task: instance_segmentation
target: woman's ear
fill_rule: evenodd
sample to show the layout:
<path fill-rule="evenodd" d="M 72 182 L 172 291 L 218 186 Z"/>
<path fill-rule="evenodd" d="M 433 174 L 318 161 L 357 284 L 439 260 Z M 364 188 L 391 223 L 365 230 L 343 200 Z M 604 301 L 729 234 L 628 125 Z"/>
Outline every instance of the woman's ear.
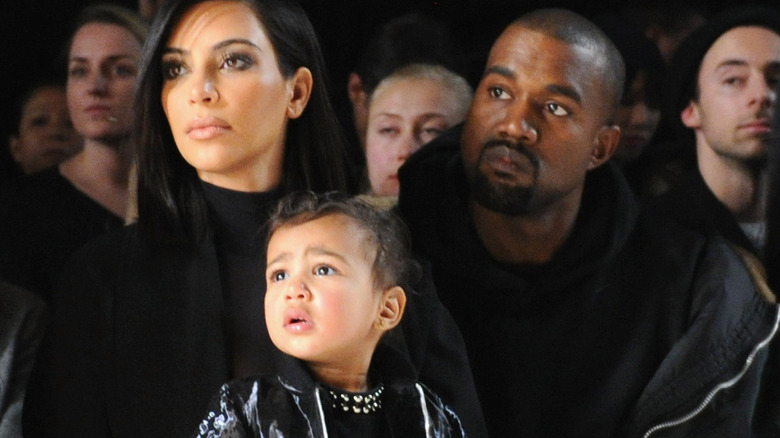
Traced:
<path fill-rule="evenodd" d="M 405 308 L 406 300 L 406 296 L 404 290 L 399 286 L 394 286 L 382 292 L 382 300 L 376 322 L 375 327 L 384 332 L 396 327 L 400 322 Z"/>
<path fill-rule="evenodd" d="M 308 102 L 311 95 L 313 84 L 313 79 L 311 71 L 305 67 L 301 67 L 296 70 L 293 76 L 289 81 L 290 85 L 290 99 L 288 103 L 287 114 L 289 118 L 294 119 L 299 117 L 303 112 Z"/>
<path fill-rule="evenodd" d="M 590 170 L 597 168 L 609 159 L 614 153 L 619 142 L 620 134 L 620 128 L 615 125 L 608 125 L 602 127 L 599 131 L 594 141 L 590 162 L 588 168 Z"/>

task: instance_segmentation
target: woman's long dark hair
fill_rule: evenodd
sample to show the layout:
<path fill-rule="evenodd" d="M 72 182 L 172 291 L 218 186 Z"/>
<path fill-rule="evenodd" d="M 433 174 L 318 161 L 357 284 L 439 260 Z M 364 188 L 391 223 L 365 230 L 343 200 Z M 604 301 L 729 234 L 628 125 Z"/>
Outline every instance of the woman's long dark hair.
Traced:
<path fill-rule="evenodd" d="M 150 242 L 183 244 L 196 244 L 210 238 L 211 234 L 206 205 L 196 169 L 187 163 L 178 151 L 161 104 L 161 96 L 163 84 L 161 58 L 172 28 L 186 11 L 205 0 L 180 0 L 166 3 L 158 13 L 143 54 L 136 102 L 138 184 L 138 223 L 141 234 Z M 300 118 L 288 120 L 284 149 L 283 170 L 279 189 L 284 193 L 296 190 L 312 190 L 317 192 L 338 191 L 353 193 L 357 188 L 357 182 L 349 179 L 347 148 L 328 96 L 325 66 L 318 40 L 312 25 L 305 13 L 295 2 L 288 0 L 233 0 L 245 3 L 255 10 L 275 50 L 282 75 L 287 78 L 291 77 L 299 67 L 307 67 L 312 73 L 314 86 L 307 106 Z"/>

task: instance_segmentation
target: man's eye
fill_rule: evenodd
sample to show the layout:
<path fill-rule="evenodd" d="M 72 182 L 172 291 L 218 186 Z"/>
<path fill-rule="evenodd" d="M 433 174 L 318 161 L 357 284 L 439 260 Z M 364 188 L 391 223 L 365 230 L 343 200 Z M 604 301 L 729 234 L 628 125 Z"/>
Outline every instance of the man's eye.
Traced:
<path fill-rule="evenodd" d="M 739 86 L 746 82 L 743 78 L 738 77 L 729 77 L 724 80 L 724 83 L 730 86 Z"/>
<path fill-rule="evenodd" d="M 491 97 L 499 99 L 504 99 L 508 98 L 508 96 L 506 92 L 502 89 L 498 87 L 490 87 L 489 90 Z"/>
<path fill-rule="evenodd" d="M 551 113 L 556 116 L 565 116 L 570 114 L 568 110 L 562 106 L 556 103 L 552 102 L 546 104 L 546 109 Z"/>
<path fill-rule="evenodd" d="M 337 271 L 331 267 L 327 266 L 320 266 L 314 269 L 316 270 L 314 271 L 315 275 L 320 276 L 334 275 L 338 272 Z"/>

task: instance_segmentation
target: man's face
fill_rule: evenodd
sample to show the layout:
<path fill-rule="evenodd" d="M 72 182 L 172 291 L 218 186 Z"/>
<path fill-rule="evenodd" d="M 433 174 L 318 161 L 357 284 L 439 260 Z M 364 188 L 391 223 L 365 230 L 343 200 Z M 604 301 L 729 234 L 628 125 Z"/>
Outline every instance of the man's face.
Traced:
<path fill-rule="evenodd" d="M 485 73 L 478 87 L 464 127 L 462 142 L 463 162 L 475 201 L 487 209 L 513 216 L 537 212 L 579 200 L 587 171 L 599 165 L 610 156 L 619 137 L 619 129 L 605 126 L 609 104 L 604 79 L 604 61 L 590 49 L 574 46 L 539 32 L 513 24 L 498 39 L 491 50 Z"/>
<path fill-rule="evenodd" d="M 681 113 L 682 123 L 696 131 L 697 147 L 710 147 L 718 156 L 743 161 L 760 161 L 765 158 L 767 145 L 771 131 L 771 123 L 776 97 L 774 88 L 780 75 L 780 36 L 767 29 L 754 26 L 733 28 L 720 36 L 703 57 L 698 76 L 699 99 L 691 102 Z"/>

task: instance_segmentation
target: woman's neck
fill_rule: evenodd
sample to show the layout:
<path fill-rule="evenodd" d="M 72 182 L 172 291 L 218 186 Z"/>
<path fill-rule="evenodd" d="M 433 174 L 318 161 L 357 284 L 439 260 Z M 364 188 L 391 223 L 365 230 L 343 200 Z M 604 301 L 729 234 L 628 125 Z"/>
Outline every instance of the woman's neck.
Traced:
<path fill-rule="evenodd" d="M 86 140 L 82 151 L 59 165 L 60 174 L 79 190 L 102 206 L 120 217 L 124 217 L 127 211 L 128 201 L 128 180 L 131 160 L 128 153 L 128 146 L 127 142 L 110 144 L 96 141 Z"/>

